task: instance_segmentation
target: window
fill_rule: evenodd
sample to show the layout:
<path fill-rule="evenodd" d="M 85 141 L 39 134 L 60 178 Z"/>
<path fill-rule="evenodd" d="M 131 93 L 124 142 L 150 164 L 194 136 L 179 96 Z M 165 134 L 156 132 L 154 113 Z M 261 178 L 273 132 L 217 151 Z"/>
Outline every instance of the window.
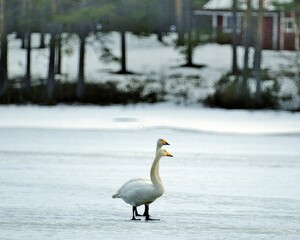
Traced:
<path fill-rule="evenodd" d="M 233 22 L 233 17 L 231 16 L 223 16 L 223 27 L 224 31 L 229 32 L 233 31 L 232 30 Z"/>
<path fill-rule="evenodd" d="M 293 18 L 285 18 L 285 31 L 288 32 L 294 32 L 294 22 Z"/>
<path fill-rule="evenodd" d="M 224 15 L 223 18 L 223 31 L 226 32 L 232 32 L 233 26 L 233 17 L 228 15 Z M 240 18 L 241 17 L 237 16 L 237 31 L 241 30 L 240 29 Z"/>

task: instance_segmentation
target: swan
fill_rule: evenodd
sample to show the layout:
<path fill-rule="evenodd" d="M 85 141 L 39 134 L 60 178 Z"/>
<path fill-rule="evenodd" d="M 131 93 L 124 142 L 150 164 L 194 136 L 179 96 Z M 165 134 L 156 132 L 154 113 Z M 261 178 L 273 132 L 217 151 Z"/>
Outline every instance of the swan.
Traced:
<path fill-rule="evenodd" d="M 161 146 L 167 145 L 171 145 L 164 139 L 161 138 L 157 140 L 156 150 L 155 154 L 156 153 L 163 147 Z M 150 180 L 147 178 L 133 178 L 129 180 L 122 185 L 119 189 L 116 194 L 120 193 L 125 186 L 130 183 L 135 181 L 144 180 Z M 136 207 L 135 209 L 135 215 L 138 216 L 142 216 L 138 212 Z M 143 216 L 147 216 L 146 215 L 146 204 L 145 206 L 145 210 L 143 214 Z M 158 172 L 159 170 L 159 165 L 158 167 Z"/>
<path fill-rule="evenodd" d="M 158 198 L 162 196 L 164 192 L 164 187 L 160 177 L 159 176 L 159 163 L 162 156 L 174 157 L 165 149 L 159 149 L 157 152 L 151 167 L 150 174 L 150 179 L 143 178 L 133 181 L 127 183 L 122 189 L 112 196 L 114 198 L 119 198 L 123 199 L 127 203 L 132 205 L 132 220 L 141 220 L 136 218 L 135 219 L 136 208 L 141 205 L 145 205 L 145 220 L 155 220 L 150 218 L 149 211 L 149 205 L 153 202 Z"/>

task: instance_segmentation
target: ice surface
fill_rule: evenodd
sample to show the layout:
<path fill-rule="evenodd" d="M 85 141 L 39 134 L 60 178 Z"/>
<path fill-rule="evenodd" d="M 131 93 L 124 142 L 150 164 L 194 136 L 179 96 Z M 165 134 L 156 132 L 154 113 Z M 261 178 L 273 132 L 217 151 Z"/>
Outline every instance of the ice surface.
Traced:
<path fill-rule="evenodd" d="M 185 108 L 176 106 L 164 105 L 143 106 L 138 105 L 126 107 L 77 107 L 64 106 L 48 107 L 26 106 L 0 106 L 0 239 L 28 240 L 53 239 L 57 240 L 126 239 L 277 239 L 300 239 L 300 155 L 299 114 L 272 111 L 262 112 L 212 110 L 193 107 Z M 162 219 L 155 222 L 131 221 L 131 207 L 119 199 L 112 199 L 111 196 L 128 178 L 148 176 L 155 149 L 156 140 L 160 137 L 166 138 L 171 145 L 167 147 L 175 158 L 162 158 L 160 170 L 165 186 L 165 194 L 150 206 L 151 217 Z M 236 130 L 232 125 L 242 126 Z M 220 126 L 216 131 L 213 126 Z"/>

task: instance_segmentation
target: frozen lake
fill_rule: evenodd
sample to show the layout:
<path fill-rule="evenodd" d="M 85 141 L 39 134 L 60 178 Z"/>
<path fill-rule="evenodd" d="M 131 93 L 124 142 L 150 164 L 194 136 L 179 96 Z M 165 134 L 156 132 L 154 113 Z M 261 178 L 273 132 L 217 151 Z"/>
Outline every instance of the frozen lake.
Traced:
<path fill-rule="evenodd" d="M 282 240 L 299 239 L 300 233 L 300 137 L 299 133 L 279 134 L 248 134 L 214 133 L 199 131 L 161 128 L 111 129 L 78 129 L 18 127 L 8 126 L 2 123 L 6 127 L 0 126 L 0 240 L 30 240 L 51 239 L 55 240 L 98 239 L 274 239 Z M 133 177 L 148 176 L 154 155 L 156 139 L 163 136 L 171 145 L 166 148 L 175 158 L 165 158 L 161 160 L 160 174 L 165 186 L 165 194 L 150 206 L 150 213 L 153 218 L 160 218 L 160 221 L 151 222 L 141 221 L 130 221 L 132 208 L 120 199 L 112 199 L 111 195 L 127 180 Z M 130 119 L 118 119 L 124 122 Z"/>

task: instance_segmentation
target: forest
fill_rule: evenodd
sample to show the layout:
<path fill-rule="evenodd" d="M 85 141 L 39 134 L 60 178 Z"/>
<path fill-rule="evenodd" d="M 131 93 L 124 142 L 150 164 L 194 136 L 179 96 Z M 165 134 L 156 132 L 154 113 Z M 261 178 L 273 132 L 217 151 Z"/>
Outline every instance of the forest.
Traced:
<path fill-rule="evenodd" d="M 149 36 L 155 34 L 159 42 L 164 42 L 164 37 L 170 34 L 176 34 L 176 40 L 173 44 L 183 53 L 186 63 L 180 66 L 199 69 L 206 66 L 194 62 L 194 49 L 212 41 L 209 36 L 209 30 L 204 28 L 194 15 L 194 11 L 201 8 L 208 1 L 200 0 L 115 0 L 111 1 L 103 0 L 9 0 L 0 0 L 1 25 L 0 84 L 0 104 L 19 103 L 54 104 L 61 103 L 91 103 L 103 105 L 112 104 L 121 104 L 143 102 L 152 103 L 165 101 L 163 96 L 164 90 L 158 91 L 152 91 L 142 95 L 146 82 L 136 83 L 126 89 L 118 87 L 116 83 L 111 81 L 98 83 L 87 81 L 85 65 L 90 60 L 86 53 L 86 49 L 91 33 L 102 44 L 99 50 L 99 57 L 101 61 L 110 62 L 114 61 L 120 63 L 120 70 L 114 74 L 135 75 L 127 69 L 126 48 L 126 33 L 130 33 L 140 36 Z M 290 100 L 292 96 L 288 94 L 280 97 L 280 81 L 267 69 L 262 69 L 262 48 L 261 44 L 264 6 L 264 0 L 259 0 L 257 9 L 253 9 L 251 0 L 247 1 L 247 8 L 244 20 L 244 39 L 241 45 L 237 41 L 237 15 L 241 2 L 237 0 L 232 0 L 232 30 L 231 38 L 232 56 L 229 60 L 232 66 L 214 85 L 215 92 L 198 101 L 208 106 L 230 108 L 282 108 L 280 104 L 282 98 Z M 59 76 L 63 74 L 61 65 L 62 59 L 68 52 L 64 46 L 70 44 L 70 39 L 75 36 L 78 40 L 78 65 L 76 81 L 60 80 Z M 20 47 L 26 51 L 24 75 L 9 77 L 7 55 L 8 57 L 10 36 L 21 41 Z M 32 69 L 36 68 L 32 64 L 32 38 L 34 34 L 39 36 L 39 43 L 36 47 L 40 49 L 48 49 L 47 77 L 33 76 Z M 116 31 L 119 36 L 121 53 L 119 58 L 115 56 L 112 49 L 105 44 L 106 35 Z M 239 67 L 237 52 L 238 47 L 244 48 L 243 64 Z M 267 88 L 263 87 L 264 80 L 274 80 L 272 86 Z M 251 19 L 252 11 L 257 12 L 255 25 Z M 292 76 L 299 88 L 297 76 Z M 249 51 L 254 51 L 252 59 Z M 299 106 L 292 109 L 298 110 Z M 251 84 L 256 86 L 250 88 Z"/>

